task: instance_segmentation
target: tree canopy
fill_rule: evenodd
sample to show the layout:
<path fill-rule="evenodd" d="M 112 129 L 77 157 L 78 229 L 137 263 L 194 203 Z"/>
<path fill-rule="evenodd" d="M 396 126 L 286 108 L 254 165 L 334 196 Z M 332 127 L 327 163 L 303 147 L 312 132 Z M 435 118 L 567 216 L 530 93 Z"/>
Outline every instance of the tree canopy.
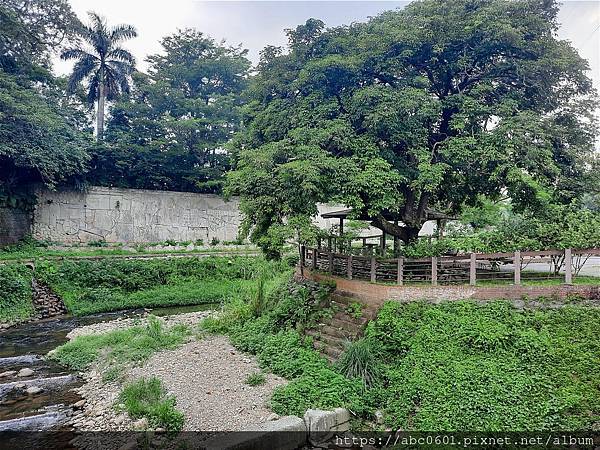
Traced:
<path fill-rule="evenodd" d="M 386 12 L 364 23 L 328 29 L 315 18 L 288 32 L 289 52 L 273 47 L 266 48 L 249 91 L 249 102 L 244 111 L 245 130 L 237 136 L 233 145 L 235 169 L 229 176 L 228 193 L 241 195 L 246 228 L 254 241 L 268 246 L 270 234 L 280 236 L 285 225 L 316 214 L 316 202 L 337 201 L 352 207 L 357 218 L 370 218 L 374 225 L 407 242 L 414 239 L 425 221 L 439 211 L 457 215 L 466 205 L 475 205 L 483 198 L 509 197 L 516 210 L 535 210 L 551 203 L 569 203 L 583 194 L 593 160 L 595 94 L 586 72 L 588 64 L 568 42 L 557 39 L 557 5 L 552 1 L 524 0 L 464 0 L 442 1 L 426 0 L 412 3 L 400 11 Z"/>
<path fill-rule="evenodd" d="M 79 22 L 65 0 L 43 0 L 36 2 L 9 0 L 0 4 L 0 18 L 2 22 L 0 35 L 0 206 L 29 207 L 33 200 L 32 190 L 38 183 L 52 187 L 58 183 L 83 174 L 88 160 L 88 122 L 81 104 L 76 96 L 67 96 L 65 80 L 55 78 L 49 71 L 49 56 L 65 44 L 65 40 L 73 37 Z"/>
<path fill-rule="evenodd" d="M 247 50 L 217 42 L 195 30 L 187 29 L 162 39 L 164 52 L 147 58 L 150 64 L 148 75 L 139 73 L 135 75 L 135 87 L 130 96 L 115 104 L 112 110 L 105 145 L 99 148 L 94 158 L 92 178 L 100 184 L 126 187 L 201 192 L 220 192 L 224 172 L 229 169 L 229 158 L 223 146 L 240 127 L 239 107 L 242 102 L 242 92 L 246 85 L 250 63 L 246 57 Z"/>

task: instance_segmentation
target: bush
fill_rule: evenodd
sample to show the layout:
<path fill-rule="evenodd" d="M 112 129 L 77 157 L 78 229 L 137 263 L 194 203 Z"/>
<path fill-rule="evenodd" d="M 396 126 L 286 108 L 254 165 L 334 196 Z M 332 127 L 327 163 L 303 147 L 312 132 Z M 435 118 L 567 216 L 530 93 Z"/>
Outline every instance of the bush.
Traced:
<path fill-rule="evenodd" d="M 164 428 L 168 431 L 175 432 L 179 431 L 183 428 L 184 418 L 183 414 L 175 408 L 176 401 L 174 397 L 167 396 L 166 391 L 158 378 L 153 377 L 148 379 L 143 378 L 134 382 L 127 384 L 123 389 L 118 398 L 118 402 L 125 405 L 125 409 L 131 418 L 136 419 L 144 417 L 147 418 L 150 425 L 155 428 L 160 427 Z"/>
<path fill-rule="evenodd" d="M 14 322 L 26 319 L 32 316 L 34 312 L 32 300 L 32 286 L 31 288 L 32 273 L 29 269 L 21 265 L 5 264 L 7 265 L 0 265 L 0 322 Z"/>
<path fill-rule="evenodd" d="M 365 409 L 361 398 L 362 384 L 360 380 L 351 380 L 326 367 L 311 369 L 287 385 L 276 388 L 271 399 L 271 408 L 279 415 L 297 415 L 302 417 L 308 408 L 330 410 L 337 407 L 346 407 L 355 412 L 361 412 Z"/>
<path fill-rule="evenodd" d="M 306 372 L 317 371 L 328 366 L 324 358 L 317 353 L 307 342 L 305 342 L 298 332 L 291 330 L 286 330 L 276 334 L 267 336 L 262 348 L 258 354 L 258 360 L 261 367 L 285 378 L 292 379 L 301 375 Z"/>

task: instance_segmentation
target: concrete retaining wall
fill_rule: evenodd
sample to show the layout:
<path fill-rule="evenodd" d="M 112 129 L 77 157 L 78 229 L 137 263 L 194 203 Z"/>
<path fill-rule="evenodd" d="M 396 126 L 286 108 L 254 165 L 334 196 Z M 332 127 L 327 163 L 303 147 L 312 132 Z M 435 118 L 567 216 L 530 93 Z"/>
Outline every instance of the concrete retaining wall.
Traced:
<path fill-rule="evenodd" d="M 22 210 L 9 208 L 0 208 L 0 245 L 5 245 L 14 243 L 31 233 L 31 214 Z"/>
<path fill-rule="evenodd" d="M 202 240 L 207 243 L 216 238 L 222 241 L 236 239 L 241 218 L 238 209 L 237 199 L 226 202 L 218 195 L 97 187 L 93 187 L 86 191 L 40 191 L 33 218 L 33 236 L 37 239 L 71 243 L 101 240 L 112 242 L 146 243 L 173 240 L 178 242 Z"/>

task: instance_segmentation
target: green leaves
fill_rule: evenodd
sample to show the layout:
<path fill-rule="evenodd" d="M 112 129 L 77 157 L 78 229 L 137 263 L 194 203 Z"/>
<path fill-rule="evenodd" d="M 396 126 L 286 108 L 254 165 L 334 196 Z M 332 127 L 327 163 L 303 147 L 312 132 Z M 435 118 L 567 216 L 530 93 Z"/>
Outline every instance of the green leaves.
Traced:
<path fill-rule="evenodd" d="M 250 103 L 245 112 L 246 127 L 231 143 L 236 156 L 230 192 L 241 195 L 247 226 L 252 229 L 255 241 L 267 236 L 270 226 L 280 226 L 288 216 L 309 215 L 318 201 L 337 201 L 372 216 L 386 210 L 395 212 L 408 229 L 401 237 L 406 240 L 418 233 L 429 208 L 458 214 L 464 205 L 474 203 L 480 194 L 493 199 L 508 193 L 517 209 L 538 211 L 553 203 L 569 203 L 580 196 L 592 174 L 591 165 L 584 162 L 593 159 L 594 120 L 589 113 L 597 103 L 585 72 L 585 63 L 570 45 L 555 38 L 557 6 L 552 2 L 520 1 L 473 2 L 465 0 L 450 2 L 428 0 L 410 4 L 400 11 L 387 12 L 365 23 L 325 30 L 314 21 L 289 32 L 292 42 L 288 55 L 271 48 L 264 57 L 248 91 Z M 255 196 L 282 190 L 286 194 L 264 208 L 257 204 Z M 327 170 L 311 171 L 317 152 L 323 152 L 318 161 L 327 161 Z M 305 170 L 309 183 L 288 166 L 290 157 L 294 159 L 293 169 Z M 282 187 L 295 178 L 300 188 L 291 192 Z M 271 151 L 285 147 L 285 154 Z"/>

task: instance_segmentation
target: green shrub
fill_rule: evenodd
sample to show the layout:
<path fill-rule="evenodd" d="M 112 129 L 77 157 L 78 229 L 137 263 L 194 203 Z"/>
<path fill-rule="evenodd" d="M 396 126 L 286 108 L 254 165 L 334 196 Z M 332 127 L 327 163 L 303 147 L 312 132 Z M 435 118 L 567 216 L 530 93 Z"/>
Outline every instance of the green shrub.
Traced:
<path fill-rule="evenodd" d="M 253 373 L 248 376 L 245 381 L 245 383 L 251 386 L 257 386 L 265 384 L 266 380 L 265 374 L 258 372 L 257 373 Z"/>
<path fill-rule="evenodd" d="M 131 418 L 137 419 L 144 417 L 148 419 L 149 425 L 155 428 L 162 427 L 168 431 L 175 432 L 182 430 L 184 422 L 184 417 L 182 413 L 175 408 L 176 401 L 174 397 L 167 396 L 166 391 L 158 378 L 154 377 L 147 379 L 143 378 L 134 382 L 127 384 L 123 389 L 118 398 L 118 402 L 125 405 L 125 409 Z"/>
<path fill-rule="evenodd" d="M 272 372 L 285 378 L 292 379 L 301 375 L 305 372 L 315 371 L 327 367 L 327 363 L 324 358 L 320 355 L 305 341 L 299 333 L 293 330 L 286 330 L 276 334 L 267 336 L 261 349 L 258 355 L 258 361 L 262 368 L 268 369 Z"/>
<path fill-rule="evenodd" d="M 326 367 L 310 369 L 298 378 L 283 386 L 276 388 L 271 399 L 271 409 L 279 415 L 297 415 L 302 417 L 308 408 L 330 410 L 337 407 L 346 407 L 355 412 L 363 412 L 364 406 L 361 396 L 363 388 L 361 380 L 352 380 Z"/>
<path fill-rule="evenodd" d="M 32 288 L 31 283 L 32 277 L 32 273 L 26 266 L 7 264 L 5 265 L 0 265 L 0 323 L 5 322 L 14 322 L 26 319 L 32 316 L 34 312 L 32 300 Z"/>
<path fill-rule="evenodd" d="M 379 360 L 380 356 L 376 352 L 374 341 L 369 339 L 362 338 L 348 344 L 339 359 L 337 365 L 339 372 L 348 378 L 356 378 L 361 379 L 365 387 L 369 388 L 375 386 L 381 377 Z"/>

